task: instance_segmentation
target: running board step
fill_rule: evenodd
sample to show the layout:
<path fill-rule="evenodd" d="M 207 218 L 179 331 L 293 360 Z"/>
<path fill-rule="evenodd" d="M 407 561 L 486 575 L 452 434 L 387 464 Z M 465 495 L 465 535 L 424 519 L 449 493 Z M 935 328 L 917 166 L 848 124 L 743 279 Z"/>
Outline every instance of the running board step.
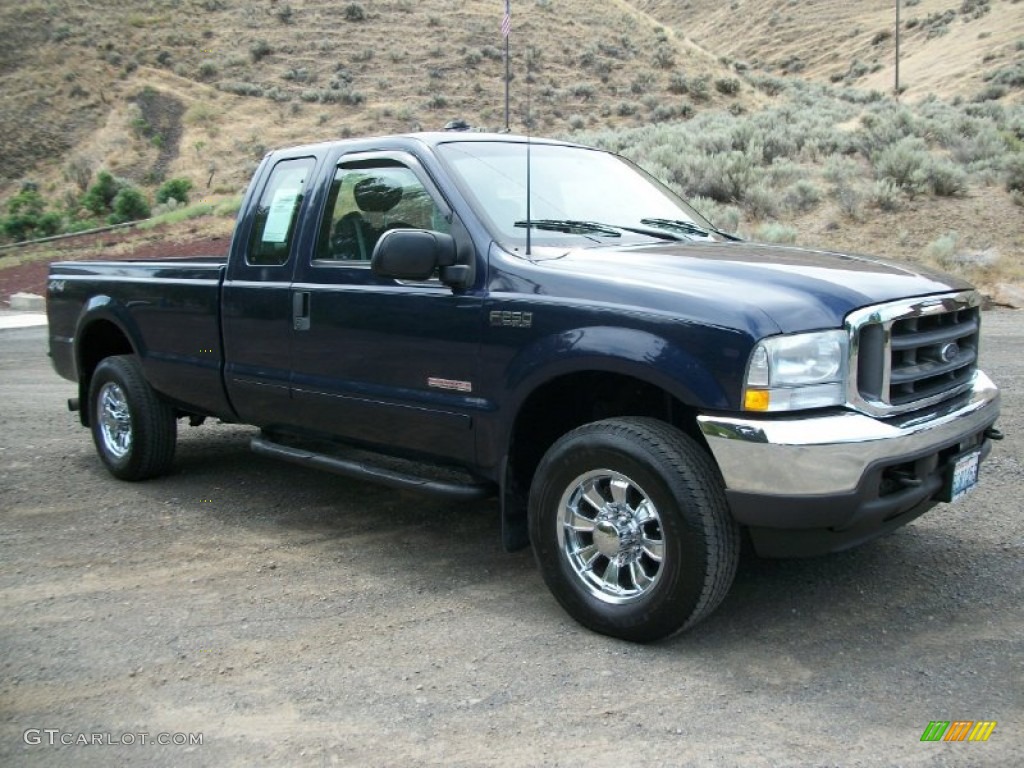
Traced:
<path fill-rule="evenodd" d="M 362 480 L 402 490 L 408 490 L 461 501 L 471 501 L 489 498 L 497 494 L 496 484 L 487 482 L 456 482 L 420 476 L 374 465 L 366 462 L 353 460 L 272 441 L 265 436 L 261 435 L 252 438 L 250 446 L 255 453 L 262 455 L 356 479 Z M 401 462 L 412 467 L 412 462 Z"/>

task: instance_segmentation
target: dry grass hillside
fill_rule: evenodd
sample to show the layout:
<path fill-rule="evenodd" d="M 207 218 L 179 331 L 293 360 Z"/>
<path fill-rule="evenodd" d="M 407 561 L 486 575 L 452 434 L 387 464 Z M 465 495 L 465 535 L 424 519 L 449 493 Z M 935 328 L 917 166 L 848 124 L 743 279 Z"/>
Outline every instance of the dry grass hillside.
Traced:
<path fill-rule="evenodd" d="M 636 0 L 631 4 L 708 50 L 756 69 L 894 92 L 896 0 Z M 1018 44 L 1024 37 L 1024 3 L 1019 0 L 901 0 L 901 88 L 908 99 L 920 99 L 932 94 L 947 98 L 972 99 L 988 87 L 1001 85 L 1000 80 L 1016 81 L 1018 87 L 1006 89 L 1008 99 L 1021 101 L 1024 82 L 1024 49 Z"/>
<path fill-rule="evenodd" d="M 200 188 L 235 192 L 245 182 L 254 163 L 268 147 L 331 137 L 440 127 L 451 118 L 463 118 L 476 125 L 501 129 L 504 122 L 504 67 L 500 29 L 501 5 L 493 0 L 361 0 L 357 3 L 316 0 L 111 0 L 87 3 L 65 0 L 33 0 L 0 6 L 0 136 L 4 136 L 0 195 L 7 196 L 25 176 L 45 179 L 51 192 L 88 168 L 104 167 L 137 183 L 150 185 L 166 176 L 189 175 Z M 512 129 L 525 129 L 528 97 L 533 130 L 549 134 L 574 128 L 638 124 L 672 119 L 699 109 L 753 104 L 751 93 L 724 93 L 710 86 L 716 78 L 731 77 L 728 68 L 623 2 L 591 4 L 582 0 L 515 2 L 512 47 Z M 680 94 L 669 91 L 672 74 L 683 71 L 706 85 L 702 93 Z"/>
<path fill-rule="evenodd" d="M 835 246 L 933 263 L 966 274 L 987 287 L 1024 280 L 1024 0 L 902 0 L 901 103 L 892 99 L 895 2 L 822 0 L 513 0 L 511 130 L 591 140 L 635 157 L 704 208 L 722 227 L 763 239 Z M 272 147 L 337 137 L 438 128 L 455 117 L 492 130 L 504 124 L 504 73 L 499 0 L 29 0 L 0 4 L 0 199 L 7 202 L 30 180 L 66 228 L 105 222 L 107 213 L 86 210 L 84 193 L 104 169 L 152 194 L 163 180 L 184 177 L 193 182 L 192 202 L 236 199 L 261 156 Z"/>

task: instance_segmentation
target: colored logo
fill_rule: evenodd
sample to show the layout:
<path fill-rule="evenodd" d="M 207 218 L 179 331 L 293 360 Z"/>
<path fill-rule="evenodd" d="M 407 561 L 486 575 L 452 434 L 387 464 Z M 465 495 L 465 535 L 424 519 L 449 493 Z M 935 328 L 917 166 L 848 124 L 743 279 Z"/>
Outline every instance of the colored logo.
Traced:
<path fill-rule="evenodd" d="M 919 741 L 987 741 L 997 725 L 997 721 L 931 721 L 925 729 Z"/>

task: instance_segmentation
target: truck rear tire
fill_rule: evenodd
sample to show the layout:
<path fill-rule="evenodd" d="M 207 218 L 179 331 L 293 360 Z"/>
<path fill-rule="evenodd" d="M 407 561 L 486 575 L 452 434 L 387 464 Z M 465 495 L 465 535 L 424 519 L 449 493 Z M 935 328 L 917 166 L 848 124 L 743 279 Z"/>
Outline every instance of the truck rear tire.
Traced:
<path fill-rule="evenodd" d="M 671 425 L 648 418 L 616 418 L 584 425 L 556 441 L 541 460 L 531 488 L 529 514 L 531 540 L 542 575 L 557 600 L 574 619 L 594 631 L 631 641 L 650 642 L 689 628 L 711 613 L 726 595 L 736 572 L 740 545 L 739 531 L 729 512 L 720 473 L 711 459 L 692 439 Z"/>
<path fill-rule="evenodd" d="M 145 379 L 138 359 L 130 355 L 107 357 L 95 368 L 90 385 L 89 399 L 91 432 L 100 459 L 113 475 L 124 480 L 141 480 L 166 474 L 172 467 L 176 443 L 176 420 L 173 408 L 160 398 Z"/>

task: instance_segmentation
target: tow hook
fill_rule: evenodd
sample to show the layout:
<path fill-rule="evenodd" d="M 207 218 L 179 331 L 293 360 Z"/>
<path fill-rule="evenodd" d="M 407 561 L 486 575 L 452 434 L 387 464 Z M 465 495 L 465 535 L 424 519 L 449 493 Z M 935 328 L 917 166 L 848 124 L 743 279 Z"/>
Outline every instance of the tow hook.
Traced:
<path fill-rule="evenodd" d="M 79 398 L 69 398 L 67 401 L 67 406 L 69 411 L 74 412 L 78 412 L 80 409 L 80 403 Z"/>
<path fill-rule="evenodd" d="M 985 438 L 995 441 L 1000 441 L 1004 439 L 1004 433 L 1000 430 L 993 426 L 991 426 L 985 430 L 984 434 Z"/>

